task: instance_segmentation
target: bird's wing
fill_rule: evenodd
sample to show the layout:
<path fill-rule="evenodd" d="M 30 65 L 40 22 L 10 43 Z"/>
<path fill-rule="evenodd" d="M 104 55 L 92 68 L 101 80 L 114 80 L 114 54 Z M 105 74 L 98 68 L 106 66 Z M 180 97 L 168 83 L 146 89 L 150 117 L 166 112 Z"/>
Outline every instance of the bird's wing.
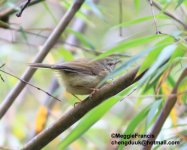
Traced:
<path fill-rule="evenodd" d="M 70 62 L 66 62 L 52 65 L 39 63 L 35 63 L 29 64 L 30 67 L 37 68 L 48 68 L 56 70 L 63 70 L 67 72 L 68 73 L 78 73 L 92 75 L 96 75 L 96 71 L 95 73 L 93 66 L 94 67 L 91 63 L 91 61 L 87 59 L 78 59 L 80 60 L 75 60 Z M 95 67 L 97 67 L 96 65 Z"/>
<path fill-rule="evenodd" d="M 68 73 L 76 73 L 83 74 L 94 75 L 94 73 L 93 73 L 91 68 L 88 64 L 88 62 L 79 62 L 74 61 L 72 62 L 68 62 L 61 64 L 54 65 L 50 68 L 57 70 L 62 70 L 67 72 Z"/>

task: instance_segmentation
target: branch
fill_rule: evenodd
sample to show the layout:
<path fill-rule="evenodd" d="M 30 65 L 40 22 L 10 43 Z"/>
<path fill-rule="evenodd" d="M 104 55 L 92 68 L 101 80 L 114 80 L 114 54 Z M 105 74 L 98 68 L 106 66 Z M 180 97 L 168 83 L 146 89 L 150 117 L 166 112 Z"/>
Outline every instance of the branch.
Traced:
<path fill-rule="evenodd" d="M 14 8 L 9 8 L 0 13 L 0 20 L 4 20 L 3 19 L 8 17 L 13 14 L 17 12 L 18 10 Z M 31 6 L 43 1 L 46 1 L 44 0 L 35 0 L 32 2 L 27 6 Z"/>
<path fill-rule="evenodd" d="M 26 84 L 38 90 L 43 92 L 51 98 L 52 98 L 58 101 L 62 102 L 63 101 L 59 99 L 48 92 L 30 83 L 24 80 L 19 78 L 19 77 L 16 76 L 1 69 L 0 68 L 0 72 L 2 72 L 17 79 Z M 2 81 L 3 80 L 4 83 L 4 80 L 1 75 L 0 73 L 0 77 Z M 4 64 L 0 67 L 1 68 L 3 68 L 1 67 L 5 65 Z"/>
<path fill-rule="evenodd" d="M 27 0 L 27 1 L 22 4 L 21 3 L 20 9 L 21 7 L 20 13 L 19 11 L 16 15 L 17 17 L 21 17 L 21 16 L 23 12 L 26 8 L 31 2 L 31 0 Z"/>
<path fill-rule="evenodd" d="M 60 134 L 79 120 L 88 112 L 101 103 L 107 99 L 115 95 L 131 85 L 141 78 L 144 73 L 143 73 L 135 79 L 136 75 L 136 74 L 139 68 L 139 67 L 137 68 L 113 81 L 113 82 L 102 87 L 91 97 L 91 100 L 89 97 L 87 98 L 83 101 L 70 110 L 59 119 L 52 125 L 48 128 L 39 133 L 35 138 L 31 139 L 28 143 L 23 146 L 22 150 L 33 149 L 40 149 L 42 148 L 50 142 Z"/>
<path fill-rule="evenodd" d="M 84 2 L 84 0 L 75 0 L 75 1 L 69 9 L 62 18 L 59 23 L 53 31 L 49 37 L 43 45 L 41 49 L 32 62 L 33 63 L 38 63 L 42 62 L 45 57 L 49 52 L 50 50 L 55 44 L 58 40 L 62 33 L 63 33 L 67 26 L 73 18 L 78 10 L 79 10 L 81 6 Z M 22 91 L 26 84 L 22 82 L 18 82 L 16 85 L 9 93 L 0 106 L 0 118 L 2 118 L 7 111 L 20 93 Z M 26 69 L 21 78 L 21 79 L 25 81 L 29 81 L 37 69 L 30 68 L 30 67 Z"/>
<path fill-rule="evenodd" d="M 119 23 L 120 25 L 123 21 L 123 1 L 121 0 L 119 0 L 118 4 L 119 2 Z M 119 31 L 119 36 L 122 37 L 123 35 L 123 30 L 122 26 L 120 26 Z"/>
<path fill-rule="evenodd" d="M 151 142 L 151 141 L 155 141 L 157 137 L 160 132 L 163 125 L 171 111 L 175 104 L 177 100 L 177 91 L 178 87 L 181 82 L 187 75 L 187 69 L 185 69 L 179 78 L 176 84 L 173 89 L 171 94 L 168 98 L 163 108 L 162 109 L 162 110 L 155 123 L 150 133 L 148 134 L 150 135 L 154 135 L 154 138 L 148 138 L 147 140 Z M 151 144 L 148 145 L 143 147 L 143 150 L 150 150 L 152 146 Z"/>
<path fill-rule="evenodd" d="M 186 29 L 187 29 L 187 25 L 182 21 L 175 16 L 169 12 L 165 11 L 163 11 L 163 9 L 157 2 L 153 1 L 152 0 L 152 5 L 156 7 L 157 9 L 161 11 L 166 15 L 174 20 L 180 24 Z M 148 1 L 149 1 L 150 0 L 148 0 Z"/>
<path fill-rule="evenodd" d="M 148 1 L 150 4 L 152 14 L 155 27 L 156 31 L 156 34 L 161 34 L 161 33 L 158 29 L 157 23 L 154 10 L 153 7 L 153 1 L 152 0 L 148 0 Z"/>

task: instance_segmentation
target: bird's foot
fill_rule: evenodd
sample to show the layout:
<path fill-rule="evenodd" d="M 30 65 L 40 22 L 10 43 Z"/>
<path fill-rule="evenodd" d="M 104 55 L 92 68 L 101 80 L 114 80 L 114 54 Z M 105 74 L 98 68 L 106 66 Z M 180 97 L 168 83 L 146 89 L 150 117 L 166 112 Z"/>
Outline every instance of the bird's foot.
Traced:
<path fill-rule="evenodd" d="M 79 100 L 79 102 L 75 102 L 74 105 L 75 108 L 76 106 L 76 105 L 80 104 L 82 101 L 79 97 L 73 94 L 72 94 L 75 98 Z"/>
<path fill-rule="evenodd" d="M 94 93 L 95 95 L 98 90 L 99 92 L 99 89 L 97 88 L 90 88 L 92 91 L 89 96 L 90 100 L 94 95 Z"/>
<path fill-rule="evenodd" d="M 82 101 L 78 102 L 75 102 L 74 105 L 74 109 L 77 105 L 81 104 Z"/>

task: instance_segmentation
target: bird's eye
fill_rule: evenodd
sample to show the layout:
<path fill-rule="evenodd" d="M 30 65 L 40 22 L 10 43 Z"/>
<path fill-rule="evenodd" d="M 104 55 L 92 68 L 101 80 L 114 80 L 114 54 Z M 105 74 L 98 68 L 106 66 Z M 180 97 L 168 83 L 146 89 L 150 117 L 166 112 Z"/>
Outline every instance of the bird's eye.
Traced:
<path fill-rule="evenodd" d="M 108 63 L 109 66 L 112 66 L 114 64 L 112 63 Z"/>

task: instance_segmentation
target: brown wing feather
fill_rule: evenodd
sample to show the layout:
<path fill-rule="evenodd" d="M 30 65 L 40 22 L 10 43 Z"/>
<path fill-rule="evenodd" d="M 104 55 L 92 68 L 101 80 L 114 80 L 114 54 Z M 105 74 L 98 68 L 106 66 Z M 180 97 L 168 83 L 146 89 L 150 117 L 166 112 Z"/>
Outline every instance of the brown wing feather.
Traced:
<path fill-rule="evenodd" d="M 67 72 L 79 73 L 84 74 L 94 75 L 92 71 L 92 69 L 88 63 L 91 63 L 87 60 L 83 60 L 85 59 L 81 60 L 77 60 L 70 62 L 63 63 L 61 64 L 57 64 L 52 66 L 52 69 L 60 70 L 61 69 Z"/>
<path fill-rule="evenodd" d="M 36 68 L 48 68 L 57 70 L 61 70 L 61 69 L 67 72 L 72 73 L 70 72 L 74 73 L 78 73 L 92 75 L 96 75 L 96 73 L 93 68 L 91 64 L 90 66 L 89 63 L 91 63 L 91 61 L 87 59 L 77 59 L 79 60 L 75 60 L 70 62 L 61 63 L 52 65 L 47 64 L 37 63 L 29 64 L 31 67 Z"/>

